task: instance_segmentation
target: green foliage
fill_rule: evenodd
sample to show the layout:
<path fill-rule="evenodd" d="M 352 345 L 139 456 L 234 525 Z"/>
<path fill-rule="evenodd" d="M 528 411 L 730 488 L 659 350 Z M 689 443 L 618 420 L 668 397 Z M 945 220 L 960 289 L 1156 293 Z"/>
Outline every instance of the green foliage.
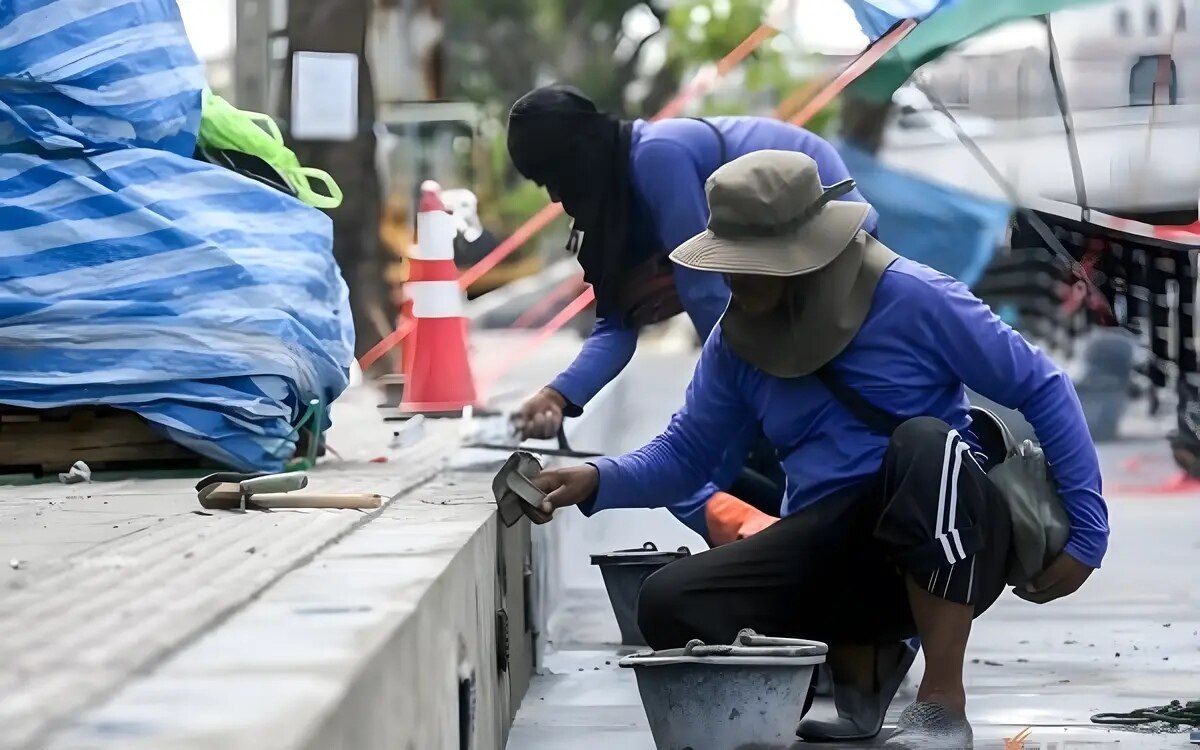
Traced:
<path fill-rule="evenodd" d="M 693 64 L 702 64 L 718 60 L 751 34 L 761 23 L 768 4 L 767 0 L 683 0 L 672 5 L 667 17 L 667 25 L 671 32 L 670 46 L 672 55 Z M 754 56 L 761 58 L 763 51 L 762 47 Z M 768 49 L 767 56 L 774 57 Z"/>
<path fill-rule="evenodd" d="M 719 60 L 752 34 L 762 22 L 770 0 L 684 0 L 672 5 L 667 16 L 667 24 L 670 34 L 668 55 L 682 67 L 694 70 Z M 737 96 L 729 96 L 727 90 L 701 103 L 702 113 L 707 115 L 730 114 L 744 114 L 757 94 L 789 88 L 787 66 L 777 39 L 762 45 L 743 61 L 734 75 L 740 78 L 741 87 Z"/>
<path fill-rule="evenodd" d="M 607 110 L 624 112 L 624 89 L 635 78 L 638 56 L 620 60 L 616 54 L 621 43 L 623 19 L 630 10 L 647 4 L 641 0 L 446 0 L 448 73 L 449 94 L 505 107 L 531 88 L 552 81 L 563 81 L 578 86 Z"/>

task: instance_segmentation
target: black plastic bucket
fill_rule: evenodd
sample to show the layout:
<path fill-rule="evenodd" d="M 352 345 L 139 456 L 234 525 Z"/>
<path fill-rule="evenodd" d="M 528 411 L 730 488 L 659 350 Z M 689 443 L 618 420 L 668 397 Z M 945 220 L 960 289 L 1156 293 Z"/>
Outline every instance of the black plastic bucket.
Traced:
<path fill-rule="evenodd" d="M 687 547 L 681 547 L 676 551 L 659 551 L 653 543 L 647 542 L 644 547 L 591 555 L 591 564 L 600 567 L 607 591 L 620 631 L 622 644 L 637 646 L 647 645 L 638 625 L 638 599 L 642 585 L 649 576 L 667 564 L 691 554 Z"/>

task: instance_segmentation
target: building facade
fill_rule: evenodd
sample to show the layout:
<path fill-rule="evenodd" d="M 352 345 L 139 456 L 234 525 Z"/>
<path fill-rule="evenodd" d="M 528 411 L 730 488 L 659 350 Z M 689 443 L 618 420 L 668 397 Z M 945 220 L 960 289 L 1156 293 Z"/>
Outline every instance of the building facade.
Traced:
<path fill-rule="evenodd" d="M 1121 0 L 1058 13 L 1052 17 L 1053 34 L 1062 65 L 1061 76 L 1071 108 L 1078 111 L 1121 107 L 1200 103 L 1200 0 Z M 1058 111 L 1050 71 L 1046 26 L 1039 21 L 1030 21 L 1011 25 L 970 42 L 954 54 L 923 68 L 922 76 L 947 103 L 995 118 L 1020 118 L 1053 115 Z"/>

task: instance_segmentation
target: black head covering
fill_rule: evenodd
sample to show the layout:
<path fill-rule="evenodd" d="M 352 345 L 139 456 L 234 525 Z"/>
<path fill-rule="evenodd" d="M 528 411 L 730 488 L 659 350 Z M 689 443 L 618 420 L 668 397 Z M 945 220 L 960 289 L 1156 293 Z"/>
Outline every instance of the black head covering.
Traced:
<path fill-rule="evenodd" d="M 617 302 L 624 276 L 624 257 L 631 199 L 629 170 L 632 124 L 597 110 L 595 104 L 572 86 L 554 85 L 533 90 L 514 103 L 509 116 L 508 149 L 514 165 L 522 175 L 546 187 L 574 220 L 574 230 L 583 233 L 578 255 L 587 282 L 594 286 L 600 315 L 619 313 Z"/>

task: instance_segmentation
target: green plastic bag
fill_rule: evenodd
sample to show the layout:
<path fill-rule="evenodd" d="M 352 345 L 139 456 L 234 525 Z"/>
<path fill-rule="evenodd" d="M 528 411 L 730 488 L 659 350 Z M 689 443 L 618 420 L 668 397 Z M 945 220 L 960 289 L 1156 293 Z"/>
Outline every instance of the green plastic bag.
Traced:
<path fill-rule="evenodd" d="M 263 159 L 278 171 L 297 194 L 298 199 L 311 206 L 324 209 L 338 208 L 343 200 L 342 190 L 327 172 L 315 168 L 302 166 L 293 151 L 286 146 L 282 134 L 273 119 L 265 114 L 240 110 L 207 88 L 204 92 L 202 116 L 198 137 L 201 146 L 229 151 L 236 151 Z M 327 194 L 323 195 L 312 188 L 312 179 L 322 183 Z"/>

